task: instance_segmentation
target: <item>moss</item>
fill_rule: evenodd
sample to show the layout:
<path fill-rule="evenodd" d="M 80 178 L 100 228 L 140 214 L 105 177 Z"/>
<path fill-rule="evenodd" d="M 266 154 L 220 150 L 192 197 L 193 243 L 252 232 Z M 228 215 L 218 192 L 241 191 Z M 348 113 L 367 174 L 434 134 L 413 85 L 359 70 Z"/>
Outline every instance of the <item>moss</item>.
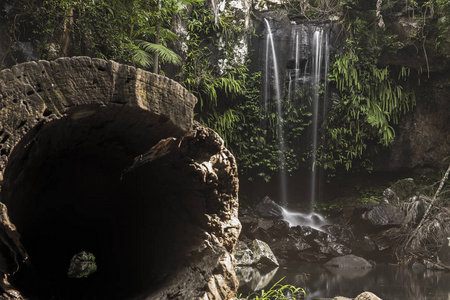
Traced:
<path fill-rule="evenodd" d="M 72 257 L 70 265 L 68 270 L 68 274 L 67 274 L 69 278 L 86 278 L 93 273 L 97 271 L 97 266 L 95 262 L 95 257 L 91 252 L 82 251 Z"/>

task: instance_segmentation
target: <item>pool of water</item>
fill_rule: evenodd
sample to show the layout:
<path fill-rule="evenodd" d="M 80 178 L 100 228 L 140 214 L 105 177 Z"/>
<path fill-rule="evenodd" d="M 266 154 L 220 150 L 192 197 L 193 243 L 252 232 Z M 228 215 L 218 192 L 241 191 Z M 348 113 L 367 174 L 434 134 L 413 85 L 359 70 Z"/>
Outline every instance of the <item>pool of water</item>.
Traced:
<path fill-rule="evenodd" d="M 411 269 L 387 265 L 378 265 L 372 269 L 345 269 L 329 268 L 316 264 L 305 264 L 293 266 L 286 269 L 281 268 L 263 271 L 253 270 L 252 272 L 248 269 L 244 272 L 244 276 L 237 274 L 240 279 L 240 292 L 244 297 L 254 290 L 268 289 L 279 280 L 284 277 L 281 284 L 290 284 L 304 288 L 307 294 L 306 299 L 331 298 L 338 296 L 353 298 L 365 291 L 370 291 L 384 300 L 402 300 L 406 299 L 419 300 L 450 300 L 450 273 L 420 269 Z"/>

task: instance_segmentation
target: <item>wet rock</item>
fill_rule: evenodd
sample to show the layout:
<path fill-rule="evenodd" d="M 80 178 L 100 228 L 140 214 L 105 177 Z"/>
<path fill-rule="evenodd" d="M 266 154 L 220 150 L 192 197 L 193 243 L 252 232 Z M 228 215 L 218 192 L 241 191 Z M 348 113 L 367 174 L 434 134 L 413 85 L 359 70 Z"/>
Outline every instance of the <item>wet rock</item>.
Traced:
<path fill-rule="evenodd" d="M 375 294 L 366 291 L 358 295 L 354 300 L 383 300 L 377 296 Z"/>
<path fill-rule="evenodd" d="M 328 233 L 337 238 L 338 241 L 345 244 L 351 244 L 354 240 L 354 235 L 352 230 L 350 226 L 348 226 L 337 224 L 332 224 L 330 225 L 326 225 L 321 227 L 324 231 Z"/>
<path fill-rule="evenodd" d="M 372 239 L 374 243 L 379 251 L 383 251 L 397 244 L 398 244 L 398 239 L 402 237 L 401 233 L 399 228 L 391 228 L 389 229 L 381 232 L 372 237 Z"/>
<path fill-rule="evenodd" d="M 306 250 L 311 249 L 311 245 L 307 243 L 300 237 L 296 237 L 286 236 L 288 237 L 283 237 L 275 239 L 271 239 L 269 243 L 273 252 L 277 257 L 281 257 L 285 258 L 294 257 L 298 252 Z"/>
<path fill-rule="evenodd" d="M 381 229 L 384 227 L 397 226 L 401 226 L 405 218 L 405 214 L 401 210 L 400 208 L 395 206 L 389 205 L 377 205 L 370 208 L 356 218 L 362 220 L 369 229 Z"/>
<path fill-rule="evenodd" d="M 352 247 L 354 254 L 359 255 L 364 255 L 366 254 L 377 250 L 377 247 L 370 236 L 368 235 L 364 235 L 363 237 L 356 239 L 354 243 L 353 242 Z"/>
<path fill-rule="evenodd" d="M 243 241 L 238 241 L 236 248 L 235 256 L 236 260 L 236 265 L 245 266 L 254 266 L 258 265 L 275 266 L 279 266 L 278 262 L 269 245 L 262 241 L 256 239 L 247 243 Z"/>
<path fill-rule="evenodd" d="M 95 257 L 91 252 L 82 251 L 72 257 L 68 271 L 67 276 L 70 278 L 87 278 L 92 274 L 97 271 L 97 266 L 95 262 Z"/>
<path fill-rule="evenodd" d="M 343 268 L 372 268 L 372 266 L 368 261 L 361 257 L 359 257 L 351 254 L 345 256 L 337 257 L 333 258 L 324 265 L 330 267 Z"/>
<path fill-rule="evenodd" d="M 277 260 L 275 256 L 269 246 L 265 242 L 258 240 L 254 240 L 249 247 L 253 254 L 253 258 L 256 263 L 257 264 L 261 264 L 271 266 L 277 266 L 279 265 Z"/>
<path fill-rule="evenodd" d="M 236 244 L 234 256 L 235 256 L 237 266 L 243 265 L 244 266 L 250 266 L 250 265 L 254 264 L 253 255 L 252 251 L 249 248 L 246 243 L 240 240 L 238 240 Z"/>
<path fill-rule="evenodd" d="M 341 256 L 346 255 L 352 253 L 352 250 L 346 246 L 342 244 L 334 242 L 330 242 L 330 243 L 324 245 L 320 247 L 319 252 L 325 254 L 330 254 L 334 256 Z"/>
<path fill-rule="evenodd" d="M 260 217 L 268 219 L 282 219 L 283 217 L 283 210 L 281 206 L 276 203 L 267 196 L 256 206 L 255 211 Z"/>

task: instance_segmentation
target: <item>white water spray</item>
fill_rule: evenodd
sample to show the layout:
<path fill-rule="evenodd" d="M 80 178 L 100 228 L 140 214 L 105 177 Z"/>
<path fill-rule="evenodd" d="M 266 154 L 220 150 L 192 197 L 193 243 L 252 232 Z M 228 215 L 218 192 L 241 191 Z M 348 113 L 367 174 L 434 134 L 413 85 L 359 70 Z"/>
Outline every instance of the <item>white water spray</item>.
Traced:
<path fill-rule="evenodd" d="M 307 214 L 305 213 L 292 212 L 287 210 L 283 208 L 282 212 L 284 220 L 287 221 L 290 227 L 301 226 L 308 226 L 317 230 L 322 231 L 321 227 L 325 225 L 329 224 L 327 220 L 324 217 L 317 213 L 312 212 Z"/>

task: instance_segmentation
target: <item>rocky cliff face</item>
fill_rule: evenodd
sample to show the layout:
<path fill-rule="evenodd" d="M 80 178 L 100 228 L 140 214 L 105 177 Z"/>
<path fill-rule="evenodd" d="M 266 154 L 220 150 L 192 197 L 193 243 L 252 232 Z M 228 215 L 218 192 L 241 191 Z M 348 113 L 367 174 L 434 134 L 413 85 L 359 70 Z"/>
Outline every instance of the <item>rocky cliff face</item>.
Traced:
<path fill-rule="evenodd" d="M 83 57 L 20 64 L 0 72 L 0 172 L 1 176 L 0 271 L 5 279 L 1 286 L 5 299 L 10 295 L 22 293 L 24 298 L 55 297 L 59 299 L 103 298 L 122 299 L 230 299 L 237 289 L 232 253 L 240 230 L 240 224 L 237 218 L 238 185 L 236 164 L 233 156 L 224 146 L 221 138 L 211 130 L 193 123 L 193 109 L 197 99 L 177 83 L 167 78 L 113 62 Z M 81 251 L 88 251 L 97 257 L 97 271 L 83 280 L 66 277 L 71 257 Z M 17 289 L 11 287 L 7 281 L 12 279 Z"/>

